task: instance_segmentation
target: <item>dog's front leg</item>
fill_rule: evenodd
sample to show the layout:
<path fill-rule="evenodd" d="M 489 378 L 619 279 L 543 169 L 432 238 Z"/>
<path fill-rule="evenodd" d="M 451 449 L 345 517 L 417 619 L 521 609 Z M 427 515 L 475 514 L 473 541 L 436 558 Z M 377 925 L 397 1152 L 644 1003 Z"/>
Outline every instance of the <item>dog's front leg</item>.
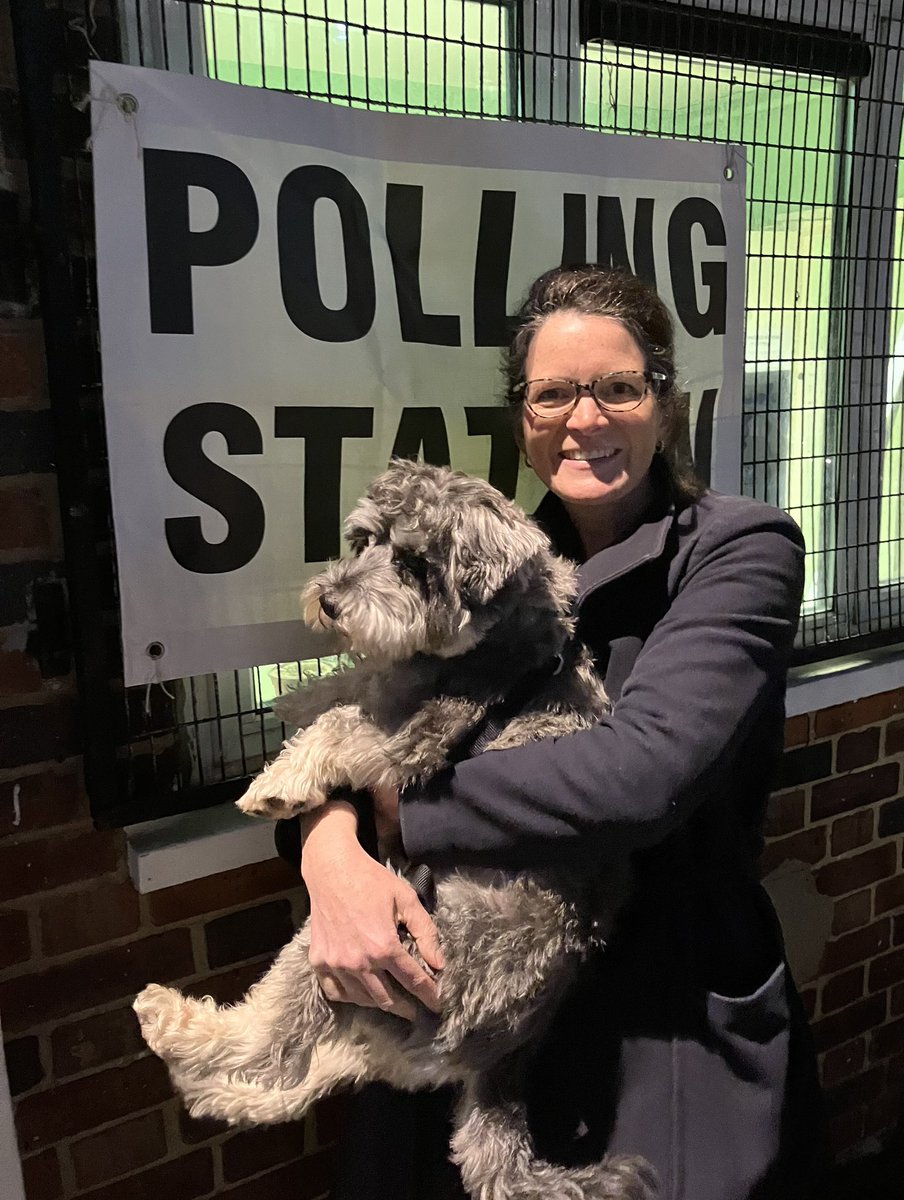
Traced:
<path fill-rule="evenodd" d="M 278 818 L 288 817 L 320 807 L 336 789 L 366 790 L 380 785 L 399 783 L 398 774 L 386 754 L 386 737 L 364 714 L 358 706 L 342 704 L 323 714 L 307 729 L 301 731 L 287 741 L 278 757 L 259 774 L 237 803 L 244 812 Z"/>
<path fill-rule="evenodd" d="M 643 1159 L 611 1156 L 585 1167 L 562 1167 L 536 1157 L 520 1088 L 510 1090 L 498 1075 L 494 1080 L 477 1076 L 466 1087 L 456 1113 L 452 1160 L 460 1167 L 464 1187 L 474 1200 L 654 1200 L 659 1189 L 654 1171 Z"/>

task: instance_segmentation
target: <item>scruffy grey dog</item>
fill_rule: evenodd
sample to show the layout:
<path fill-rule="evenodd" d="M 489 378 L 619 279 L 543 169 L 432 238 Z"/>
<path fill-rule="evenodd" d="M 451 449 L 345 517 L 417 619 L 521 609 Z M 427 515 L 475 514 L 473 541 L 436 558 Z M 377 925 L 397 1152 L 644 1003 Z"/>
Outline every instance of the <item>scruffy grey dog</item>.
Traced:
<path fill-rule="evenodd" d="M 220 1007 L 153 984 L 134 1002 L 147 1044 L 163 1058 L 193 1115 L 218 1117 L 236 1124 L 265 1124 L 296 1119 L 317 1099 L 342 1086 L 380 1080 L 410 1092 L 456 1082 L 463 1086 L 451 1147 L 466 1189 L 477 1200 L 651 1200 L 657 1189 L 652 1169 L 642 1160 L 614 1156 L 578 1169 L 553 1165 L 534 1156 L 523 1099 L 529 1055 L 586 953 L 606 937 L 627 886 L 627 865 L 614 861 L 585 875 L 575 867 L 516 873 L 466 869 L 437 872 L 435 919 L 447 963 L 439 979 L 442 1016 L 423 1012 L 413 1026 L 387 1012 L 328 1002 L 308 961 L 309 928 L 304 926 L 238 1006 Z M 467 738 L 495 733 L 490 749 L 586 727 L 607 711 L 606 698 L 587 651 L 573 642 L 570 609 L 576 586 L 573 567 L 553 554 L 543 533 L 489 484 L 462 474 L 405 461 L 393 463 L 374 483 L 347 521 L 346 536 L 355 556 L 331 566 L 308 586 L 304 597 L 307 622 L 336 630 L 360 661 L 354 670 L 307 686 L 284 701 L 280 714 L 302 727 L 238 802 L 243 810 L 279 818 L 312 810 L 339 788 L 363 789 L 429 779 Z"/>

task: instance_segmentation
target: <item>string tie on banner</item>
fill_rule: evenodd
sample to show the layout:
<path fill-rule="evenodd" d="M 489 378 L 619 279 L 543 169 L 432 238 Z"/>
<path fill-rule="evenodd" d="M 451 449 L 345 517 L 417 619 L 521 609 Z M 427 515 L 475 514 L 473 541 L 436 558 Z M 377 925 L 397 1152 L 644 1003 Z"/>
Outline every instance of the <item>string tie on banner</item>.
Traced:
<path fill-rule="evenodd" d="M 744 147 L 732 143 L 728 143 L 725 148 L 726 153 L 723 174 L 726 181 L 731 181 L 735 179 L 738 169 L 740 163 L 747 164 L 747 157 Z"/>
<path fill-rule="evenodd" d="M 148 646 L 146 653 L 150 661 L 147 675 L 144 705 L 144 715 L 149 718 L 151 714 L 151 689 L 154 684 L 158 685 L 169 699 L 175 701 L 176 697 L 168 690 L 164 681 L 161 677 L 160 662 L 165 652 L 165 647 L 159 642 L 153 642 Z"/>
<path fill-rule="evenodd" d="M 96 5 L 96 0 L 88 0 L 86 11 L 86 17 L 75 17 L 68 22 L 68 27 L 83 36 L 92 55 L 97 59 L 101 57 L 91 39 L 97 28 L 97 23 L 94 12 Z"/>
<path fill-rule="evenodd" d="M 142 146 L 137 117 L 140 103 L 134 94 L 126 92 L 118 92 L 111 88 L 105 88 L 104 94 L 85 93 L 79 100 L 73 100 L 73 106 L 79 111 L 85 111 L 90 103 L 103 106 L 115 108 L 133 130 L 136 146 L 136 157 L 140 160 L 142 153 Z M 93 138 L 89 138 L 86 145 L 86 149 L 91 149 Z"/>

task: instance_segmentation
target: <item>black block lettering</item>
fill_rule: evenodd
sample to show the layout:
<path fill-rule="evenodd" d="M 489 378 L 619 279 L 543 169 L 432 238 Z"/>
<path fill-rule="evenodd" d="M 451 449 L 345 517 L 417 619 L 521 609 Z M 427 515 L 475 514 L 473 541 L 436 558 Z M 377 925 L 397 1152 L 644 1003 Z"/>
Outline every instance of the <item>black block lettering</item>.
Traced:
<path fill-rule="evenodd" d="M 229 160 L 209 154 L 146 148 L 143 152 L 150 318 L 151 333 L 193 334 L 192 266 L 219 266 L 238 261 L 251 250 L 259 230 L 259 216 L 253 187 L 244 172 Z M 204 188 L 215 195 L 218 206 L 217 220 L 209 230 L 193 233 L 190 228 L 189 186 Z"/>
<path fill-rule="evenodd" d="M 423 220 L 423 190 L 422 186 L 388 183 L 386 189 L 386 233 L 394 274 L 402 340 L 406 342 L 453 346 L 461 345 L 460 322 L 458 316 L 426 314 L 423 309 L 420 282 L 420 258 Z"/>
<path fill-rule="evenodd" d="M 699 270 L 703 286 L 708 288 L 708 305 L 702 313 L 698 307 L 696 281 L 697 275 L 695 267 L 691 237 L 693 226 L 701 225 L 708 245 L 726 246 L 727 238 L 721 214 L 716 206 L 702 197 L 688 197 L 677 204 L 669 220 L 668 241 L 671 279 L 677 314 L 683 325 L 691 336 L 701 338 L 711 333 L 725 334 L 727 318 L 727 264 L 723 262 L 704 262 Z"/>
<path fill-rule="evenodd" d="M 164 462 L 173 481 L 191 495 L 221 513 L 229 525 L 226 538 L 221 543 L 209 543 L 203 537 L 200 516 L 169 518 L 165 520 L 165 536 L 173 558 L 186 570 L 204 574 L 223 573 L 239 569 L 253 559 L 263 540 L 265 525 L 264 507 L 256 491 L 248 484 L 206 457 L 201 443 L 207 433 L 216 432 L 224 436 L 229 454 L 260 454 L 263 448 L 262 436 L 256 421 L 246 410 L 231 404 L 212 402 L 193 405 L 177 414 L 169 423 L 164 438 Z"/>
<path fill-rule="evenodd" d="M 616 196 L 599 196 L 597 203 L 597 263 L 604 266 L 625 267 L 630 270 L 631 265 L 628 253 L 624 220 L 620 198 Z"/>
<path fill-rule="evenodd" d="M 582 194 L 567 194 L 563 195 L 563 239 L 561 265 L 565 267 L 579 266 L 587 262 L 587 203 L 586 196 Z"/>
<path fill-rule="evenodd" d="M 489 470 L 489 482 L 510 499 L 514 498 L 517 486 L 519 465 L 519 450 L 513 435 L 513 415 L 508 407 L 465 407 L 468 436 L 491 436 L 491 450 Z"/>
<path fill-rule="evenodd" d="M 348 179 L 340 171 L 321 165 L 309 165 L 295 169 L 286 177 L 280 189 L 277 206 L 278 251 L 281 289 L 287 314 L 297 328 L 312 338 L 327 342 L 346 342 L 360 339 L 370 330 L 375 314 L 376 294 L 367 211 L 362 198 Z M 345 305 L 338 310 L 324 306 L 319 284 L 314 231 L 314 207 L 319 200 L 333 201 L 341 221 L 347 294 Z"/>
<path fill-rule="evenodd" d="M 486 190 L 482 194 L 474 277 L 474 346 L 505 346 L 510 342 L 512 322 L 507 310 L 507 292 L 511 255 L 516 196 L 514 192 Z"/>
<path fill-rule="evenodd" d="M 305 562 L 323 562 L 340 554 L 340 489 L 343 438 L 371 438 L 373 431 L 373 408 L 367 407 L 276 406 L 274 435 L 279 438 L 305 438 L 305 458 L 303 500 L 303 529 Z"/>
<path fill-rule="evenodd" d="M 436 466 L 450 466 L 451 460 L 447 432 L 442 410 L 438 407 L 404 407 L 392 451 L 392 457 L 418 460 L 423 446 L 423 461 Z"/>

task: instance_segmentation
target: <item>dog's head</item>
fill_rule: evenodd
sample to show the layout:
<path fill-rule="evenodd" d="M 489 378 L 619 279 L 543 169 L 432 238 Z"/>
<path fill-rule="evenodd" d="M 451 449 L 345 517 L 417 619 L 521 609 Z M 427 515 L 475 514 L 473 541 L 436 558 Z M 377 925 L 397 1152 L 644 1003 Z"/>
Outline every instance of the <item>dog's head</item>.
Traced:
<path fill-rule="evenodd" d="M 474 647 L 506 612 L 523 600 L 534 611 L 544 610 L 564 618 L 574 594 L 574 570 L 552 554 L 546 537 L 519 509 L 488 483 L 463 473 L 398 459 L 374 481 L 345 524 L 345 536 L 355 556 L 333 564 L 309 583 L 303 595 L 305 618 L 312 627 L 335 629 L 353 652 L 384 661 L 400 661 L 420 652 L 452 658 Z"/>

